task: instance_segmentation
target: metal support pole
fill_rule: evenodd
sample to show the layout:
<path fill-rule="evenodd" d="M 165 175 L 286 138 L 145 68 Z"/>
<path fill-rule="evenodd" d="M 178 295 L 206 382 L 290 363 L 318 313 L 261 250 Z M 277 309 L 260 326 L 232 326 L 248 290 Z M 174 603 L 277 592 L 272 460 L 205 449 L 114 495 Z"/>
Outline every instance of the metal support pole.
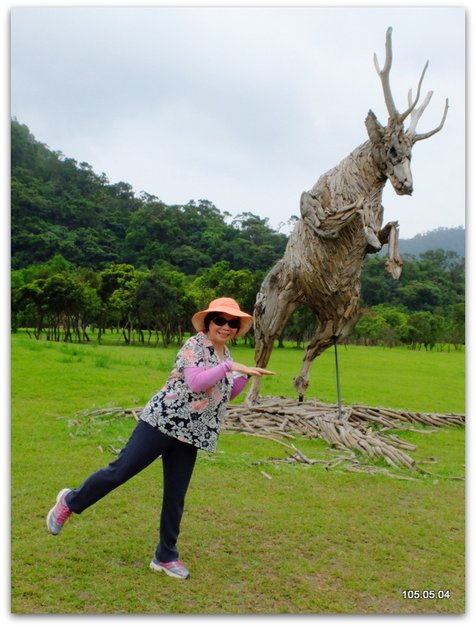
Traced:
<path fill-rule="evenodd" d="M 340 421 L 342 418 L 342 403 L 341 398 L 340 379 L 337 344 L 337 339 L 338 338 L 334 337 L 335 359 L 336 381 L 337 393 L 338 413 L 338 417 Z"/>

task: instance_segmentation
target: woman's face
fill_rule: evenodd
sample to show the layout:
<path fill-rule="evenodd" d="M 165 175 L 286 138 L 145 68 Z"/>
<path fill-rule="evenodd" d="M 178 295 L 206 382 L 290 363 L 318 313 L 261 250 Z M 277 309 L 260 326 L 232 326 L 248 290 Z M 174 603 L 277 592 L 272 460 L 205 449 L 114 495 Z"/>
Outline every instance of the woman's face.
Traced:
<path fill-rule="evenodd" d="M 228 324 L 220 325 L 214 322 L 213 318 L 209 324 L 208 338 L 214 343 L 221 344 L 223 345 L 235 337 L 239 329 L 240 328 L 231 328 Z M 225 313 L 221 313 L 216 315 L 217 322 L 222 322 L 222 320 L 232 321 L 239 320 L 239 319 L 231 315 Z"/>

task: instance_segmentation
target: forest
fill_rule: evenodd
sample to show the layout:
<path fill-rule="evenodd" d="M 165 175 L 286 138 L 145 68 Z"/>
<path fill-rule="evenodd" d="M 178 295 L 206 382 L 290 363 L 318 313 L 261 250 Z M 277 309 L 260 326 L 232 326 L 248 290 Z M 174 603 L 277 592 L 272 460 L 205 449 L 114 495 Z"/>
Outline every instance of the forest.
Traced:
<path fill-rule="evenodd" d="M 23 327 L 36 338 L 72 342 L 104 341 L 106 331 L 118 333 L 125 343 L 168 344 L 182 341 L 183 335 L 190 332 L 190 316 L 218 295 L 230 295 L 237 299 L 245 310 L 252 311 L 257 291 L 266 273 L 283 254 L 288 236 L 271 228 L 267 220 L 249 212 L 236 215 L 221 211 L 209 200 L 190 200 L 186 205 L 168 205 L 143 190 L 137 195 L 126 182 L 111 184 L 105 174 L 97 175 L 89 164 L 75 161 L 37 141 L 28 128 L 14 119 L 11 123 L 11 316 L 13 332 Z M 465 341 L 465 259 L 452 250 L 437 248 L 416 255 L 404 254 L 404 271 L 399 281 L 392 280 L 384 269 L 384 255 L 368 255 L 362 273 L 361 317 L 349 340 L 356 343 L 392 346 L 403 344 L 416 349 L 463 345 Z M 280 341 L 291 341 L 301 346 L 310 336 L 316 324 L 312 313 L 303 306 L 291 318 Z M 286 228 L 291 228 L 297 217 L 292 215 Z"/>

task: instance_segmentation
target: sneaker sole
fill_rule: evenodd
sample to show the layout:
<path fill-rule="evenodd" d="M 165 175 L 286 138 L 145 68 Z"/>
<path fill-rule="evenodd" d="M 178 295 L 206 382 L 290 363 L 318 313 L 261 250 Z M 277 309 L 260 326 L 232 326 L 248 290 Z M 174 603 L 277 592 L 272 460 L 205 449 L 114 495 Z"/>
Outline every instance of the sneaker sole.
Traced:
<path fill-rule="evenodd" d="M 167 569 L 157 564 L 152 560 L 149 565 L 151 569 L 157 572 L 165 572 L 168 576 L 179 579 L 184 580 L 189 578 L 190 577 L 189 573 L 187 576 L 183 577 L 177 574 L 173 573 Z"/>
<path fill-rule="evenodd" d="M 56 532 L 55 532 L 50 529 L 49 522 L 52 514 L 57 504 L 64 494 L 69 493 L 71 490 L 68 488 L 64 488 L 58 493 L 55 504 L 48 513 L 47 517 L 46 518 L 46 525 L 49 532 L 53 535 L 58 535 L 60 532 L 62 527 Z"/>

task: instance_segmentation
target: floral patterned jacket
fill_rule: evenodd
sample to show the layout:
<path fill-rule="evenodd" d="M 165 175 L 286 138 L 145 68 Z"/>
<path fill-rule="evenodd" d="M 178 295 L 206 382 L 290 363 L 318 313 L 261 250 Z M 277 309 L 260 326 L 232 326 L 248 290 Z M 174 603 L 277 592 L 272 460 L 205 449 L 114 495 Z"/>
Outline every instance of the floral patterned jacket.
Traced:
<path fill-rule="evenodd" d="M 203 392 L 192 392 L 185 378 L 184 369 L 191 366 L 210 368 L 232 358 L 226 345 L 223 361 L 219 358 L 212 343 L 205 334 L 200 332 L 186 341 L 177 355 L 174 367 L 164 386 L 154 394 L 142 411 L 140 419 L 156 427 L 162 432 L 181 441 L 189 443 L 203 450 L 215 452 L 221 425 L 232 390 L 234 382 L 233 372 L 227 372 L 222 379 Z"/>

